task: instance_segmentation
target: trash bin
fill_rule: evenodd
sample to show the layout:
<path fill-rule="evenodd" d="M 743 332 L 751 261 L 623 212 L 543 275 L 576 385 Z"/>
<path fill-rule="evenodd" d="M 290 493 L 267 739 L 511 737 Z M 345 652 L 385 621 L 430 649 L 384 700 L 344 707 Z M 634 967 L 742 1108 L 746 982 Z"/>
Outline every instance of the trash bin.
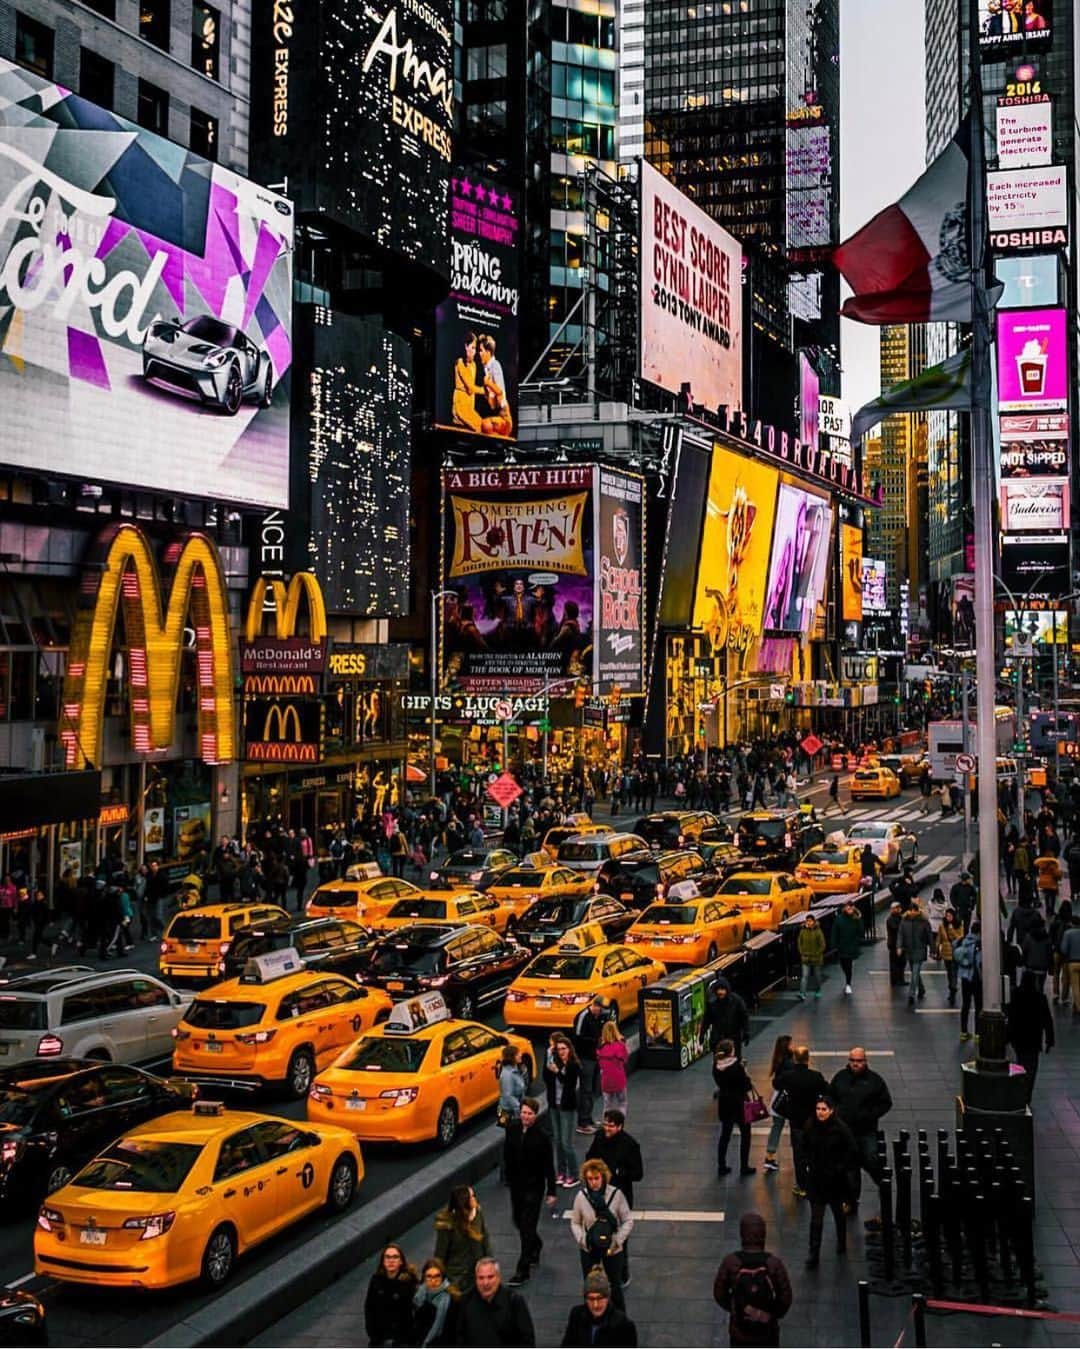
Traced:
<path fill-rule="evenodd" d="M 743 995 L 749 1006 L 756 1006 L 760 1001 L 762 993 L 778 984 L 785 983 L 789 974 L 783 939 L 779 932 L 766 931 L 755 934 L 743 947 L 747 986 L 750 991 L 749 996 L 740 989 L 736 989 Z"/>
<path fill-rule="evenodd" d="M 718 974 L 727 977 L 735 990 L 744 996 L 747 968 L 744 952 L 728 954 L 707 965 L 670 974 L 638 991 L 640 1030 L 639 1067 L 669 1070 L 683 1069 L 709 1052 L 708 1038 L 704 1023 L 707 993 Z"/>

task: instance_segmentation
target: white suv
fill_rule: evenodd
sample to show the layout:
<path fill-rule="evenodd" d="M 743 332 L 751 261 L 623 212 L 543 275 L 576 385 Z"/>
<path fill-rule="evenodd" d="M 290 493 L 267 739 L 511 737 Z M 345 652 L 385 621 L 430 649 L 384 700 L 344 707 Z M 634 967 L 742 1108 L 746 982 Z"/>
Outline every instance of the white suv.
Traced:
<path fill-rule="evenodd" d="M 28 974 L 0 983 L 0 1065 L 33 1058 L 72 1057 L 131 1063 L 169 1056 L 172 1048 L 172 1032 L 192 1000 L 194 994 L 178 992 L 151 975 L 135 969 L 95 970 L 87 966 L 68 966 Z"/>

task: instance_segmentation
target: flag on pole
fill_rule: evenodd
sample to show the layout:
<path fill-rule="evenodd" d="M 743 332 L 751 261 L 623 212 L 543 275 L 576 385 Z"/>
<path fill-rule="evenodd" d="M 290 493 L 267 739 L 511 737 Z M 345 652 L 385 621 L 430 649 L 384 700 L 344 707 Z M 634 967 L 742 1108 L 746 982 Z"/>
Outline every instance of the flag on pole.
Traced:
<path fill-rule="evenodd" d="M 855 292 L 840 309 L 843 317 L 873 325 L 937 321 L 970 322 L 972 316 L 968 229 L 969 119 L 965 119 L 956 137 L 900 200 L 882 211 L 833 252 L 833 262 Z"/>
<path fill-rule="evenodd" d="M 852 443 L 860 441 L 871 428 L 893 413 L 944 410 L 970 411 L 972 403 L 971 362 L 971 349 L 965 349 L 940 364 L 925 370 L 914 379 L 896 385 L 858 410 L 852 419 L 851 437 Z"/>

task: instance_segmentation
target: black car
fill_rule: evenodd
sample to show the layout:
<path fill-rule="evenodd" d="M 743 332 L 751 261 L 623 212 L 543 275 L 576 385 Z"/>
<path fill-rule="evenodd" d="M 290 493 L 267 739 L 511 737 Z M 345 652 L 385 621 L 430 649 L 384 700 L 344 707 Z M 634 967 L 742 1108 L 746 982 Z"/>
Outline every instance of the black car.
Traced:
<path fill-rule="evenodd" d="M 344 918 L 297 918 L 281 917 L 238 929 L 224 960 L 224 979 L 239 977 L 250 959 L 275 951 L 295 948 L 305 968 L 336 973 L 352 978 L 362 966 L 375 938 L 369 929 Z"/>
<path fill-rule="evenodd" d="M 49 1344 L 44 1305 L 31 1293 L 24 1290 L 0 1289 L 0 1345 L 16 1349 L 20 1346 L 44 1346 Z"/>
<path fill-rule="evenodd" d="M 592 897 L 541 899 L 533 903 L 520 918 L 515 930 L 515 938 L 533 954 L 557 944 L 569 929 L 588 922 L 600 923 L 608 942 L 618 942 L 636 918 L 636 914 L 616 899 L 604 894 Z"/>
<path fill-rule="evenodd" d="M 626 863 L 607 888 L 621 901 L 635 910 L 640 910 L 666 895 L 671 885 L 684 881 L 693 881 L 702 895 L 713 895 L 723 876 L 695 850 L 679 850 L 656 854 L 647 859 L 639 859 Z"/>
<path fill-rule="evenodd" d="M 37 1205 L 44 1197 L 66 1183 L 107 1145 L 142 1122 L 189 1106 L 197 1090 L 188 1083 L 162 1079 L 131 1066 L 93 1061 L 65 1059 L 27 1062 L 0 1070 L 0 1128 L 4 1140 L 0 1157 L 0 1195 L 7 1213 L 11 1208 Z"/>
<path fill-rule="evenodd" d="M 500 847 L 490 848 L 470 848 L 460 849 L 450 854 L 441 866 L 430 870 L 428 880 L 433 885 L 443 882 L 455 887 L 483 889 L 506 871 L 518 865 L 519 859 L 511 850 Z"/>
<path fill-rule="evenodd" d="M 760 810 L 747 813 L 740 819 L 735 832 L 735 842 L 745 858 L 767 863 L 773 869 L 792 870 L 810 848 L 824 842 L 824 831 L 818 822 L 800 811 L 772 811 Z"/>
<path fill-rule="evenodd" d="M 633 828 L 634 833 L 644 838 L 653 849 L 670 850 L 679 849 L 703 841 L 724 843 L 732 841 L 732 832 L 730 828 L 710 812 L 693 810 L 659 812 L 638 819 Z"/>
<path fill-rule="evenodd" d="M 439 990 L 455 1016 L 471 1020 L 480 1008 L 501 1004 L 511 983 L 533 956 L 526 948 L 503 939 L 491 929 L 478 926 L 457 926 L 417 923 L 399 928 L 374 944 L 358 977 L 363 984 L 380 987 L 397 1000 L 430 990 Z"/>

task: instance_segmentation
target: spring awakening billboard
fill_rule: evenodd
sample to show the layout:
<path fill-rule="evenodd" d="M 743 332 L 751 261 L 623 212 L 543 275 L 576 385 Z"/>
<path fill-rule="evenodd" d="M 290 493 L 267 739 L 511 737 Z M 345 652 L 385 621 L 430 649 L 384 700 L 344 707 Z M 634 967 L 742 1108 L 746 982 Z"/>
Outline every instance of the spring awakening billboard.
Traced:
<path fill-rule="evenodd" d="M 546 680 L 579 675 L 592 684 L 594 611 L 593 466 L 552 465 L 547 467 L 511 467 L 450 470 L 443 474 L 443 576 L 446 595 L 442 602 L 442 685 L 455 684 L 467 692 L 532 692 Z"/>
<path fill-rule="evenodd" d="M 441 429 L 502 440 L 513 439 L 517 415 L 520 210 L 516 193 L 460 168 L 451 180 L 451 290 L 436 312 L 435 425 Z"/>
<path fill-rule="evenodd" d="M 293 211 L 285 199 L 134 125 L 5 60 L 0 60 L 0 394 L 5 430 L 0 459 L 11 466 L 272 507 L 288 505 Z"/>
<path fill-rule="evenodd" d="M 688 384 L 693 401 L 715 410 L 720 404 L 735 408 L 742 406 L 742 245 L 647 163 L 641 163 L 641 270 L 640 287 L 641 377 L 676 395 Z"/>

